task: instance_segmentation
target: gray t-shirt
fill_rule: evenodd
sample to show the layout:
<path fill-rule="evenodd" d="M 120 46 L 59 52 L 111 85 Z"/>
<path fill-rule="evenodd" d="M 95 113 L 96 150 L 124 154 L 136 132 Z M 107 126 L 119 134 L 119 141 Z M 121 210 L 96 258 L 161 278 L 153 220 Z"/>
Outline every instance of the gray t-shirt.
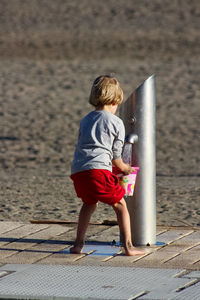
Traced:
<path fill-rule="evenodd" d="M 96 110 L 91 112 L 83 118 L 80 124 L 78 141 L 74 155 L 74 159 L 72 163 L 71 170 L 71 174 L 86 170 L 93 169 L 104 169 L 112 171 L 112 160 L 115 159 L 121 158 L 122 150 L 124 142 L 125 134 L 125 130 L 124 125 L 121 119 L 115 115 L 107 111 L 101 110 Z"/>

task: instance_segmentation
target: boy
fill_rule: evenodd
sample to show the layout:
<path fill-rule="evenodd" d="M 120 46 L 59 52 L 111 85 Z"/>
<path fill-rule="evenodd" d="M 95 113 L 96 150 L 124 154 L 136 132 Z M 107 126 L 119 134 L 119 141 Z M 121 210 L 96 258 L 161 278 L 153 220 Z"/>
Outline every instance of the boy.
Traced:
<path fill-rule="evenodd" d="M 112 172 L 112 164 L 118 168 L 125 174 L 129 174 L 135 170 L 129 165 L 124 163 L 121 157 L 125 134 L 124 126 L 122 120 L 115 115 L 117 109 L 123 100 L 123 92 L 116 78 L 107 75 L 96 77 L 92 87 L 89 99 L 89 103 L 95 107 L 95 110 L 91 112 L 83 118 L 80 124 L 79 135 L 74 157 L 71 168 L 71 179 L 73 180 L 75 189 L 78 197 L 82 199 L 83 203 L 82 207 L 80 211 L 76 239 L 74 245 L 70 250 L 71 253 L 81 253 L 84 243 L 86 231 L 92 214 L 97 206 L 98 200 L 112 206 L 116 214 L 121 235 L 123 239 L 124 243 L 125 254 L 129 256 L 137 255 L 141 255 L 146 252 L 140 251 L 133 247 L 131 240 L 130 218 L 124 198 L 125 191 L 119 184 L 118 178 Z"/>

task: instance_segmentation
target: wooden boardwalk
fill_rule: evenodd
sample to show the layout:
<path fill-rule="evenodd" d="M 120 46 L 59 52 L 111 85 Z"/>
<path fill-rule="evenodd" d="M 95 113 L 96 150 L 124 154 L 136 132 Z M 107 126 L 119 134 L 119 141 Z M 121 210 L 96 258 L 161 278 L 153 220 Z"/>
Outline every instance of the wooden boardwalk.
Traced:
<path fill-rule="evenodd" d="M 167 269 L 180 268 L 186 270 L 200 270 L 200 229 L 191 227 L 171 227 L 157 226 L 157 240 L 161 245 L 157 245 L 150 247 L 146 247 L 146 254 L 142 256 L 128 257 L 124 256 L 121 248 L 112 243 L 113 240 L 118 241 L 119 237 L 118 226 L 91 224 L 88 230 L 87 242 L 82 255 L 69 254 L 69 249 L 74 239 L 76 231 L 76 224 L 37 224 L 18 222 L 8 222 L 4 221 L 0 223 L 0 265 L 9 264 L 38 264 L 61 265 L 80 265 L 103 266 L 112 266 L 158 268 L 169 268 Z"/>

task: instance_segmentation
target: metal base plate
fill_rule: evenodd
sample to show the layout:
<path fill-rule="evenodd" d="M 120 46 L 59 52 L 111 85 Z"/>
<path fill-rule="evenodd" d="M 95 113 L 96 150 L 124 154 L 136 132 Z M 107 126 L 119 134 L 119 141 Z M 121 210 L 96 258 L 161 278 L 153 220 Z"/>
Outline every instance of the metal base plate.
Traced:
<path fill-rule="evenodd" d="M 182 270 L 168 269 L 152 269 L 128 267 L 75 266 L 47 265 L 25 265 L 11 264 L 0 267 L 0 288 L 0 299 L 41 299 L 94 299 L 141 299 L 145 300 L 156 299 L 194 299 L 198 299 L 197 294 L 199 297 L 198 283 L 191 288 L 190 285 L 199 274 L 194 271 L 189 274 L 185 275 L 180 278 L 175 276 Z"/>

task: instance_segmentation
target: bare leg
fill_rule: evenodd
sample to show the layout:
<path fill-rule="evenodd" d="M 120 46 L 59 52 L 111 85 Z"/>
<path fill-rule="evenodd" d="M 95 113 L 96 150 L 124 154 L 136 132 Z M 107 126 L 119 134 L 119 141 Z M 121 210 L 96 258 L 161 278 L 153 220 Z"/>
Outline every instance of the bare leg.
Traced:
<path fill-rule="evenodd" d="M 118 223 L 120 231 L 121 234 L 123 239 L 124 245 L 125 253 L 127 256 L 142 255 L 146 253 L 145 251 L 138 250 L 134 247 L 133 247 L 131 239 L 131 233 L 130 218 L 128 210 L 124 198 L 122 198 L 119 202 L 113 205 L 113 208 L 117 216 Z"/>
<path fill-rule="evenodd" d="M 82 206 L 82 207 L 79 214 L 79 219 L 78 223 L 77 234 L 75 242 L 73 247 L 71 248 L 70 249 L 70 253 L 80 254 L 84 245 L 86 231 L 88 227 L 91 216 L 97 206 L 97 204 L 90 205 L 86 205 L 85 202 Z"/>

